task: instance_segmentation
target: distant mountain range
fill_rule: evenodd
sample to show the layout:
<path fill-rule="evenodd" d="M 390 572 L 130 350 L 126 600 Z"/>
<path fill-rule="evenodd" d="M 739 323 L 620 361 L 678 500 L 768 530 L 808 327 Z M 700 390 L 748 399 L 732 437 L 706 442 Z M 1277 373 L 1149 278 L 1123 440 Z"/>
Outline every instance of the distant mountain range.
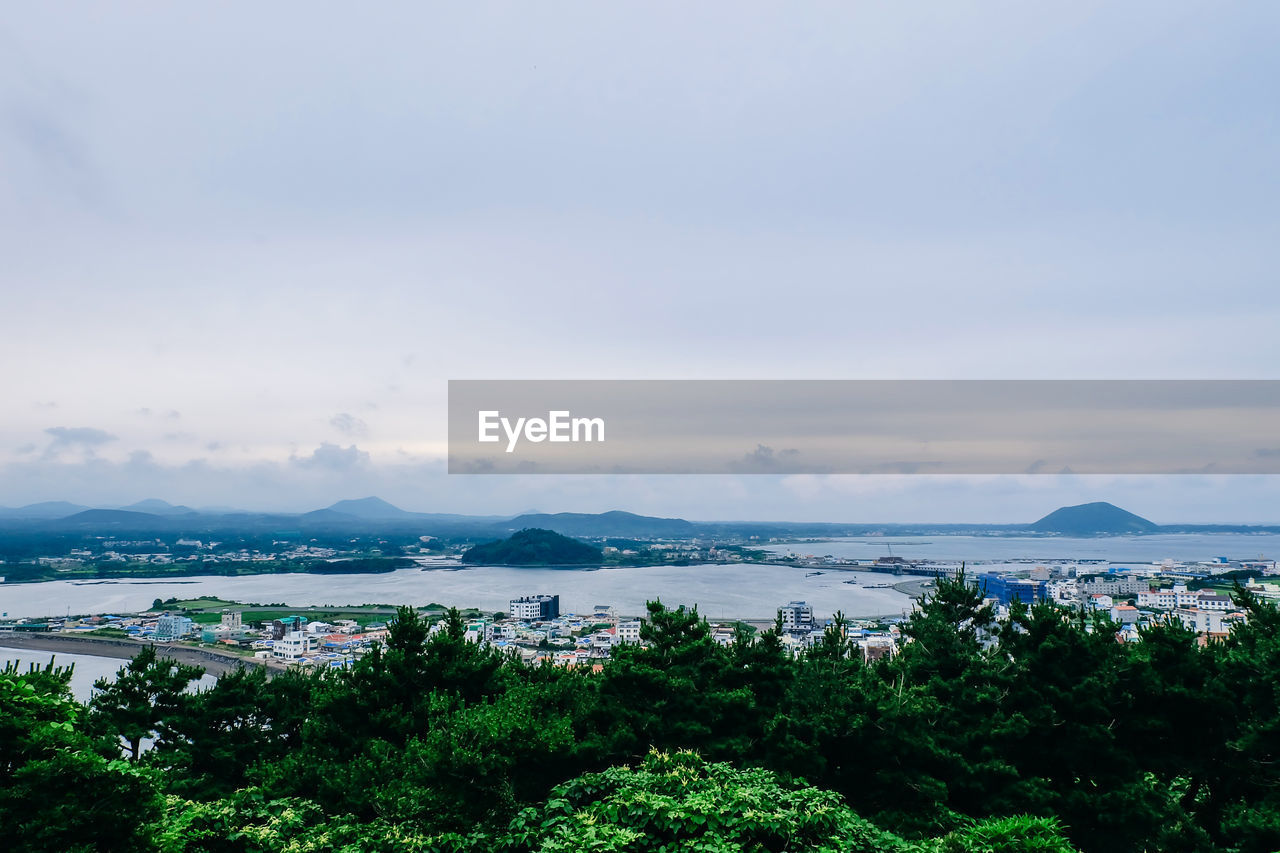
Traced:
<path fill-rule="evenodd" d="M 525 514 L 516 517 L 501 525 L 511 532 L 532 528 L 551 530 L 565 536 L 577 537 L 688 538 L 698 535 L 699 525 L 683 519 L 650 517 L 617 510 L 594 514 L 579 513 Z"/>
<path fill-rule="evenodd" d="M 56 519 L 66 517 L 89 509 L 89 507 L 62 501 L 49 501 L 47 502 L 36 503 L 13 509 L 0 507 L 0 518 L 37 519 Z"/>
<path fill-rule="evenodd" d="M 194 509 L 152 498 L 122 507 L 96 508 L 60 501 L 39 503 L 12 509 L 0 508 L 0 529 L 118 533 L 125 532 L 178 532 L 194 535 L 233 531 L 333 530 L 338 531 L 392 530 L 476 540 L 502 539 L 521 529 L 538 528 L 573 537 L 601 539 L 607 537 L 645 539 L 712 537 L 825 537 L 885 534 L 892 535 L 1058 535 L 1081 536 L 1191 532 L 1280 532 L 1280 525 L 1160 525 L 1104 501 L 1060 508 L 1029 524 L 916 524 L 757 522 L 746 521 L 696 522 L 684 519 L 645 516 L 618 510 L 599 513 L 527 513 L 513 517 L 409 512 L 377 497 L 339 501 L 325 508 L 303 513 L 263 513 L 221 508 Z"/>

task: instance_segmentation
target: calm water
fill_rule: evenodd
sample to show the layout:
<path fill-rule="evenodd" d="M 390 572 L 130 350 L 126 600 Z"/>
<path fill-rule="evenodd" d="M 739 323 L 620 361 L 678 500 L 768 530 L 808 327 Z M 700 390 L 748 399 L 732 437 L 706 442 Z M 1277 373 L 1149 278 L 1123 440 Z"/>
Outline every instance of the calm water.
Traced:
<path fill-rule="evenodd" d="M 0 666 L 9 661 L 18 661 L 23 672 L 32 664 L 46 666 L 52 657 L 56 665 L 65 666 L 75 664 L 70 684 L 74 697 L 83 702 L 90 698 L 94 682 L 100 678 L 112 678 L 120 668 L 127 664 L 127 660 L 84 655 L 46 652 L 0 647 Z M 206 675 L 197 683 L 196 687 L 209 687 L 217 681 L 213 676 Z"/>
<path fill-rule="evenodd" d="M 1260 555 L 1272 561 L 1280 557 L 1280 535 L 1202 534 L 1178 534 L 1093 538 L 961 536 L 892 536 L 864 537 L 768 546 L 768 550 L 783 554 L 789 553 L 857 559 L 871 559 L 892 554 L 909 560 L 995 562 L 1026 560 L 1043 561 L 1105 560 L 1117 563 L 1151 563 L 1169 559 L 1177 561 L 1198 561 L 1222 556 L 1232 559 L 1257 559 Z"/>
<path fill-rule="evenodd" d="M 909 604 L 908 597 L 892 589 L 863 589 L 861 583 L 886 583 L 886 575 L 832 571 L 814 575 L 812 570 L 789 567 L 746 565 L 702 565 L 616 568 L 592 571 L 530 568 L 477 567 L 462 569 L 408 569 L 382 574 L 346 575 L 304 575 L 300 574 L 187 578 L 180 581 L 131 580 L 0 585 L 0 609 L 12 616 L 40 616 L 95 613 L 134 612 L 147 609 L 155 598 L 214 596 L 247 603 L 284 603 L 289 605 L 400 604 L 425 605 L 431 603 L 505 611 L 512 597 L 535 593 L 560 594 L 562 611 L 584 613 L 600 603 L 614 606 L 621 615 L 643 614 L 646 600 L 660 598 L 665 604 L 696 604 L 708 617 L 772 619 L 777 607 L 793 599 L 806 600 L 823 616 L 841 610 L 850 615 L 900 614 Z"/>
<path fill-rule="evenodd" d="M 295 606 L 375 603 L 424 605 L 430 603 L 505 611 L 511 597 L 533 593 L 559 594 L 565 612 L 589 612 L 595 604 L 610 604 L 623 614 L 642 614 L 646 600 L 657 598 L 668 604 L 697 604 L 711 618 L 771 619 L 778 606 L 794 599 L 808 601 L 823 617 L 839 609 L 852 616 L 900 614 L 910 599 L 893 589 L 866 589 L 861 585 L 887 582 L 886 575 L 829 570 L 816 575 L 810 569 L 776 566 L 736 565 L 696 565 L 604 569 L 596 571 L 486 567 L 429 570 L 409 569 L 377 575 L 264 575 L 228 578 L 202 577 L 173 580 L 134 580 L 0 585 L 0 612 L 26 617 L 89 613 L 134 612 L 146 609 L 155 598 L 213 596 L 249 603 L 283 603 Z M 776 552 L 872 559 L 890 553 L 915 561 L 967 560 L 971 562 L 1105 560 L 1120 564 L 1199 560 L 1222 556 L 1236 559 L 1275 558 L 1280 552 L 1280 535 L 1199 534 L 1101 538 L 940 536 L 926 537 L 869 537 L 769 547 Z"/>

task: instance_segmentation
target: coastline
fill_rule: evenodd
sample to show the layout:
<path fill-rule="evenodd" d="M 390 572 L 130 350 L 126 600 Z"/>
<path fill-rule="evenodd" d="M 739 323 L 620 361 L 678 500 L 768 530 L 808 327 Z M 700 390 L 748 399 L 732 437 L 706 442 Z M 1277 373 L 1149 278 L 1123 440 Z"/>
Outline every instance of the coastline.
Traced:
<path fill-rule="evenodd" d="M 202 666 L 209 675 L 219 676 L 246 666 L 260 666 L 272 671 L 280 668 L 263 661 L 216 650 L 164 644 L 151 644 L 126 639 L 110 638 L 95 638 L 57 634 L 19 634 L 4 632 L 0 634 L 0 649 L 9 648 L 31 651 L 46 651 L 54 653 L 75 654 L 123 660 L 129 660 L 147 645 L 154 645 L 160 657 L 168 657 L 183 663 Z"/>

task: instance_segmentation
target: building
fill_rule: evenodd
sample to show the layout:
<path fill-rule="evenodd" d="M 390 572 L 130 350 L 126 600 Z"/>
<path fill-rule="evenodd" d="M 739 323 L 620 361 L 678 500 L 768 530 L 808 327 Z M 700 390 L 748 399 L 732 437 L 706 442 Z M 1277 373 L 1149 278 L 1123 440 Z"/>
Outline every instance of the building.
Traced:
<path fill-rule="evenodd" d="M 1196 597 L 1194 607 L 1200 610 L 1221 612 L 1225 612 L 1234 609 L 1234 603 L 1230 596 L 1206 590 L 1200 590 Z"/>
<path fill-rule="evenodd" d="M 782 623 L 782 629 L 787 632 L 806 631 L 812 628 L 814 623 L 812 607 L 803 601 L 792 601 L 780 608 L 778 612 Z"/>
<path fill-rule="evenodd" d="M 220 623 L 222 627 L 233 633 L 239 632 L 243 629 L 242 618 L 242 613 L 239 611 L 228 611 L 224 610 L 221 615 Z"/>
<path fill-rule="evenodd" d="M 1116 605 L 1111 608 L 1110 615 L 1113 621 L 1117 622 L 1123 625 L 1137 624 L 1140 615 L 1137 608 L 1131 605 Z"/>
<path fill-rule="evenodd" d="M 640 643 L 641 637 L 641 627 L 642 623 L 639 619 L 630 621 L 620 622 L 617 626 L 617 638 L 620 643 L 629 643 L 636 644 Z"/>
<path fill-rule="evenodd" d="M 1161 589 L 1137 593 L 1137 606 L 1147 608 L 1172 609 L 1178 606 L 1178 594 L 1172 590 Z"/>
<path fill-rule="evenodd" d="M 1117 578 L 1106 580 L 1092 578 L 1084 583 L 1081 587 L 1082 592 L 1085 596 L 1092 594 L 1104 594 L 1116 597 L 1135 595 L 1150 589 L 1149 581 L 1138 578 Z"/>
<path fill-rule="evenodd" d="M 544 621 L 558 618 L 560 614 L 559 601 L 559 595 L 533 595 L 511 600 L 509 607 L 509 617 L 524 621 Z"/>
<path fill-rule="evenodd" d="M 1242 621 L 1245 617 L 1243 613 L 1227 613 L 1217 610 L 1209 610 L 1191 607 L 1178 609 L 1174 615 L 1187 628 L 1201 634 L 1209 634 L 1224 635 L 1228 634 L 1233 626 Z"/>
<path fill-rule="evenodd" d="M 892 636 L 886 634 L 867 637 L 858 642 L 864 661 L 869 663 L 877 661 L 885 657 L 890 657 L 897 652 L 897 644 Z"/>
<path fill-rule="evenodd" d="M 298 616 L 293 616 L 278 620 L 273 620 L 271 624 L 271 631 L 272 639 L 277 640 L 281 639 L 289 633 L 303 630 L 307 621 L 306 617 Z"/>
<path fill-rule="evenodd" d="M 486 618 L 480 618 L 470 621 L 465 625 L 464 634 L 464 639 L 469 642 L 482 643 L 487 643 L 493 640 L 494 634 L 493 624 Z"/>
<path fill-rule="evenodd" d="M 192 631 L 193 625 L 192 620 L 182 615 L 165 612 L 158 619 L 154 639 L 161 641 L 167 641 L 176 640 L 186 636 Z"/>
<path fill-rule="evenodd" d="M 290 631 L 281 638 L 274 641 L 272 649 L 273 656 L 278 659 L 288 661 L 296 661 L 312 653 L 315 649 L 315 636 L 303 631 Z"/>
<path fill-rule="evenodd" d="M 1028 604 L 1032 604 L 1048 600 L 1048 583 L 1042 580 L 1018 578 L 1006 575 L 986 574 L 978 577 L 979 586 L 985 591 L 986 596 L 997 600 L 1001 605 L 1008 606 L 1016 600 Z"/>

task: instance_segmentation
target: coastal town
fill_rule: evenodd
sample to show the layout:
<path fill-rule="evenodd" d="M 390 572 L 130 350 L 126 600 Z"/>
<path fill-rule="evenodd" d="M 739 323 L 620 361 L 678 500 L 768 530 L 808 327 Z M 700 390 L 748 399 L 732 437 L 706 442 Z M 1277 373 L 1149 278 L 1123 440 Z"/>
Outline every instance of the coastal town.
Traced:
<path fill-rule="evenodd" d="M 1050 603 L 1066 611 L 1104 616 L 1120 642 L 1141 642 L 1143 628 L 1172 620 L 1198 635 L 1203 643 L 1224 638 L 1247 617 L 1233 596 L 1236 585 L 1263 600 L 1280 602 L 1280 571 L 1273 560 L 1229 560 L 1116 565 L 1076 560 L 1021 566 L 1002 563 L 998 570 L 961 563 L 918 564 L 895 558 L 860 561 L 791 553 L 785 559 L 823 571 L 856 571 L 862 580 L 871 572 L 889 573 L 894 581 L 912 575 L 918 592 L 927 596 L 934 578 L 961 574 L 982 590 L 997 619 L 1005 619 L 1016 604 Z M 156 602 L 143 613 L 0 620 L 0 644 L 6 635 L 136 641 L 202 649 L 270 667 L 348 667 L 386 638 L 391 610 L 327 611 L 278 605 L 273 609 L 209 600 Z M 527 593 L 511 598 L 507 611 L 464 611 L 465 639 L 504 651 L 530 665 L 602 668 L 617 646 L 644 643 L 644 621 L 638 614 L 621 614 L 610 604 L 597 604 L 588 612 L 566 612 L 556 593 Z M 895 653 L 902 640 L 899 624 L 909 615 L 853 620 L 841 614 L 817 614 L 806 600 L 778 603 L 775 625 L 785 648 L 798 655 L 835 628 L 870 662 Z M 709 623 L 712 639 L 724 646 L 772 626 L 759 621 L 721 620 Z M 445 629 L 445 608 L 435 605 L 423 609 L 433 632 Z"/>

